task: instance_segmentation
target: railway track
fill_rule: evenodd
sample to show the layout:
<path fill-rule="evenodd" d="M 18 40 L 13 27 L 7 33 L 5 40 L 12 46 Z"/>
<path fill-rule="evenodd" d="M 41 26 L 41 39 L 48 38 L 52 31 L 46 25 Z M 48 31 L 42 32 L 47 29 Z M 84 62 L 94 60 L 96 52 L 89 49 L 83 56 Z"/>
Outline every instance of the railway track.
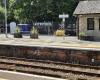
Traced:
<path fill-rule="evenodd" d="M 24 58 L 22 59 L 17 58 L 13 57 L 7 57 L 1 56 L 0 59 L 0 69 L 15 71 L 28 73 L 33 74 L 43 75 L 55 77 L 64 78 L 75 78 L 73 79 L 77 78 L 81 79 L 82 78 L 87 80 L 91 78 L 91 80 L 94 79 L 92 80 L 97 80 L 97 78 L 100 78 L 100 67 L 98 66 L 99 67 L 95 66 L 88 66 L 78 65 L 68 64 L 57 62 L 45 61 L 25 59 Z"/>

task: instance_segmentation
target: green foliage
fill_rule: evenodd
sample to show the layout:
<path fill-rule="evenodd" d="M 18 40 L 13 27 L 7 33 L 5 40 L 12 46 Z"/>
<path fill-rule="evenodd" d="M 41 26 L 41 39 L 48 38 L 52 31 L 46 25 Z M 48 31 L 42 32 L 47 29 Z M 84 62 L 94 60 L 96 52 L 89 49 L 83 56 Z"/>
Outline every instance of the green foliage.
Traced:
<path fill-rule="evenodd" d="M 23 23 L 37 21 L 54 21 L 58 22 L 59 20 L 59 14 L 65 13 L 71 15 L 72 15 L 73 12 L 78 2 L 78 0 L 8 0 L 8 6 L 7 4 L 8 14 L 8 20 L 12 20 L 15 19 L 20 22 Z M 4 8 L 3 10 L 1 6 L 2 6 L 0 3 L 0 13 L 4 13 Z"/>
<path fill-rule="evenodd" d="M 38 30 L 34 27 L 32 27 L 31 34 L 38 34 Z"/>
<path fill-rule="evenodd" d="M 21 31 L 19 27 L 16 27 L 16 33 L 20 33 Z"/>
<path fill-rule="evenodd" d="M 83 32 L 80 32 L 79 34 L 80 38 L 81 36 L 85 36 L 87 35 Z"/>
<path fill-rule="evenodd" d="M 5 13 L 4 8 L 2 2 L 0 2 L 0 20 L 3 20 L 4 18 L 4 11 Z"/>

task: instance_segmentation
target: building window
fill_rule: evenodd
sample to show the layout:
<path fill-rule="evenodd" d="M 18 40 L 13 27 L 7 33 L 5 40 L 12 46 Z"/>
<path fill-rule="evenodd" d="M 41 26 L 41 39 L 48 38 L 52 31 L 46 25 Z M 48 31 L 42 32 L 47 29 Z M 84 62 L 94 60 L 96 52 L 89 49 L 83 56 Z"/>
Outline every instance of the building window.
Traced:
<path fill-rule="evenodd" d="M 87 30 L 94 30 L 94 18 L 88 18 L 87 21 Z"/>

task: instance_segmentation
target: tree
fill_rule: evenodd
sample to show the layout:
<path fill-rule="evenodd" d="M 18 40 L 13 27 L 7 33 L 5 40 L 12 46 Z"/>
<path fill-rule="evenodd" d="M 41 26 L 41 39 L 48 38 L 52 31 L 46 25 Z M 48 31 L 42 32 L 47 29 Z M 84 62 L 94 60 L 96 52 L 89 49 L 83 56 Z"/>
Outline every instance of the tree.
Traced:
<path fill-rule="evenodd" d="M 4 10 L 2 0 L 0 3 L 0 19 L 3 20 L 4 20 Z"/>
<path fill-rule="evenodd" d="M 78 0 L 8 0 L 8 5 L 9 3 L 8 8 L 8 18 L 11 22 L 11 20 L 16 20 L 22 23 L 26 23 L 27 21 L 27 23 L 31 22 L 32 23 L 34 21 L 54 21 L 58 22 L 59 20 L 58 18 L 59 14 L 65 13 L 70 15 L 71 17 L 72 15 L 72 14 L 78 2 Z M 3 11 L 1 7 L 0 10 L 1 8 L 0 13 L 3 13 Z"/>

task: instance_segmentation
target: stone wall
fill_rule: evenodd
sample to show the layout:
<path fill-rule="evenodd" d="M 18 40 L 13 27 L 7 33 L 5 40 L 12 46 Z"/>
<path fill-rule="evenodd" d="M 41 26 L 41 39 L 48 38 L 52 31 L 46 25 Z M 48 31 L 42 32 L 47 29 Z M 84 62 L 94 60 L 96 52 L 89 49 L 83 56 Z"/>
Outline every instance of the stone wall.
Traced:
<path fill-rule="evenodd" d="M 80 15 L 79 18 L 79 33 L 82 32 L 83 32 L 88 36 L 95 36 L 95 39 L 100 39 L 100 34 L 99 25 L 99 21 L 100 15 L 99 14 L 95 14 L 93 15 Z M 94 28 L 95 26 L 94 30 L 87 30 L 87 18 L 94 18 Z"/>
<path fill-rule="evenodd" d="M 43 47 L 45 48 L 40 47 L 42 48 L 38 47 L 26 47 L 16 46 L 18 47 L 14 46 L 0 46 L 0 56 L 13 57 L 22 58 L 29 59 L 44 60 L 54 61 L 61 62 L 76 64 L 84 64 L 88 65 L 86 64 L 91 64 L 91 60 L 94 59 L 95 62 L 93 63 L 96 65 L 100 65 L 100 52 L 92 51 L 85 51 L 75 50 L 65 49 L 49 48 Z"/>

